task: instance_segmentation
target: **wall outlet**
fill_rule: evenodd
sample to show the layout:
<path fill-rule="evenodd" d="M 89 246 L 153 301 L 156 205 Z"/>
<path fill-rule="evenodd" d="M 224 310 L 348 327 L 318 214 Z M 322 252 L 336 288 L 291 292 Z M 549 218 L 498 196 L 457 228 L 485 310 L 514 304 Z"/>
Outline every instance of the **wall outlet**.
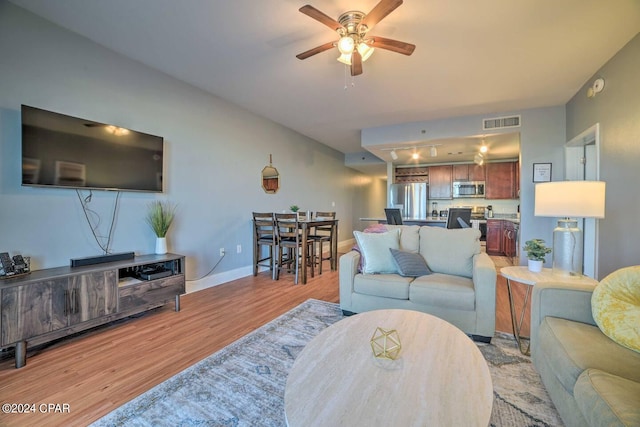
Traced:
<path fill-rule="evenodd" d="M 220 248 L 219 253 L 221 258 L 222 257 L 225 255 L 225 250 L 224 248 Z"/>
<path fill-rule="evenodd" d="M 237 252 L 239 255 L 242 251 L 242 248 L 240 244 L 238 244 L 237 247 Z"/>

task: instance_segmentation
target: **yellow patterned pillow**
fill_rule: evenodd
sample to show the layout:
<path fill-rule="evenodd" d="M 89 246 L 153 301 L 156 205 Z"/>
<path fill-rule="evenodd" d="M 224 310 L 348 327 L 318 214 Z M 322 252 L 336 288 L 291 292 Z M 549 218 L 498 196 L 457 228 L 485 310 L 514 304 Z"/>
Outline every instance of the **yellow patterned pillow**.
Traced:
<path fill-rule="evenodd" d="M 640 352 L 640 265 L 618 270 L 605 277 L 594 290 L 591 301 L 593 317 L 602 332 L 617 343 L 636 352 Z"/>

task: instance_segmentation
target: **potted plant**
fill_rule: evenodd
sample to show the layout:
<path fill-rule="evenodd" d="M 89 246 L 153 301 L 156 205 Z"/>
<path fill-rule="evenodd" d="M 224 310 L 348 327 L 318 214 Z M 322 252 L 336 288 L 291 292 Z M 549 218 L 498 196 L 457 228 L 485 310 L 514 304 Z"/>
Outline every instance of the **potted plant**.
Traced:
<path fill-rule="evenodd" d="M 167 253 L 166 235 L 174 219 L 176 206 L 170 202 L 160 201 L 155 201 L 149 204 L 146 221 L 152 229 L 156 235 L 156 254 L 163 254 Z"/>
<path fill-rule="evenodd" d="M 298 212 L 299 208 L 299 206 L 298 206 L 294 204 L 295 205 L 291 205 L 290 208 L 291 212 L 296 213 Z"/>
<path fill-rule="evenodd" d="M 542 266 L 545 261 L 545 256 L 553 251 L 552 249 L 546 246 L 544 239 L 533 239 L 525 242 L 524 251 L 527 252 L 528 264 L 528 269 L 533 272 L 542 272 Z"/>

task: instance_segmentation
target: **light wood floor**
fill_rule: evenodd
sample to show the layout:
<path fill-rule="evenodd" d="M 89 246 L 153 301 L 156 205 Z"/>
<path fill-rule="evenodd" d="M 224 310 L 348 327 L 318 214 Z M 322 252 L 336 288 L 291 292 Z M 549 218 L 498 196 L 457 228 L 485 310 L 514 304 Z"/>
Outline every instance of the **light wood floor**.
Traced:
<path fill-rule="evenodd" d="M 338 273 L 329 271 L 328 262 L 322 275 L 310 280 L 307 285 L 294 285 L 291 274 L 283 274 L 279 281 L 272 281 L 266 272 L 183 296 L 180 312 L 174 312 L 172 304 L 133 319 L 127 319 L 62 341 L 41 349 L 28 352 L 27 364 L 23 369 L 14 370 L 13 359 L 6 356 L 0 359 L 0 403 L 35 404 L 36 414 L 0 414 L 0 426 L 85 426 L 147 390 L 310 298 L 334 302 L 339 302 Z M 511 322 L 505 281 L 499 276 L 497 292 L 497 330 L 511 332 Z M 39 413 L 40 404 L 68 404 L 69 413 Z M 508 264 L 508 259 L 494 258 L 497 268 Z"/>

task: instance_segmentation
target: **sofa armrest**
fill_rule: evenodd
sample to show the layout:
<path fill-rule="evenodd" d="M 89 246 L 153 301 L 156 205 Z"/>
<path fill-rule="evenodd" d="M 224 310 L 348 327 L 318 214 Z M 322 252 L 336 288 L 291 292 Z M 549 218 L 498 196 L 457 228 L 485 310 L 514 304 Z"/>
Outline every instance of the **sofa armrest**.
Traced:
<path fill-rule="evenodd" d="M 358 267 L 360 260 L 360 253 L 356 251 L 351 251 L 339 257 L 339 281 L 340 305 L 343 310 L 351 311 L 352 304 L 351 301 L 352 294 L 354 291 L 354 279 L 358 271 Z"/>
<path fill-rule="evenodd" d="M 564 282 L 540 282 L 534 286 L 532 295 L 531 318 L 531 337 L 532 341 L 536 340 L 539 326 L 543 319 L 548 316 L 566 319 L 588 324 L 595 325 L 591 309 L 591 298 L 595 285 Z"/>
<path fill-rule="evenodd" d="M 496 290 L 497 272 L 494 263 L 485 252 L 473 256 L 473 274 L 472 278 L 476 297 L 476 308 L 477 318 L 476 322 L 479 335 L 492 337 L 495 331 L 496 301 Z"/>

